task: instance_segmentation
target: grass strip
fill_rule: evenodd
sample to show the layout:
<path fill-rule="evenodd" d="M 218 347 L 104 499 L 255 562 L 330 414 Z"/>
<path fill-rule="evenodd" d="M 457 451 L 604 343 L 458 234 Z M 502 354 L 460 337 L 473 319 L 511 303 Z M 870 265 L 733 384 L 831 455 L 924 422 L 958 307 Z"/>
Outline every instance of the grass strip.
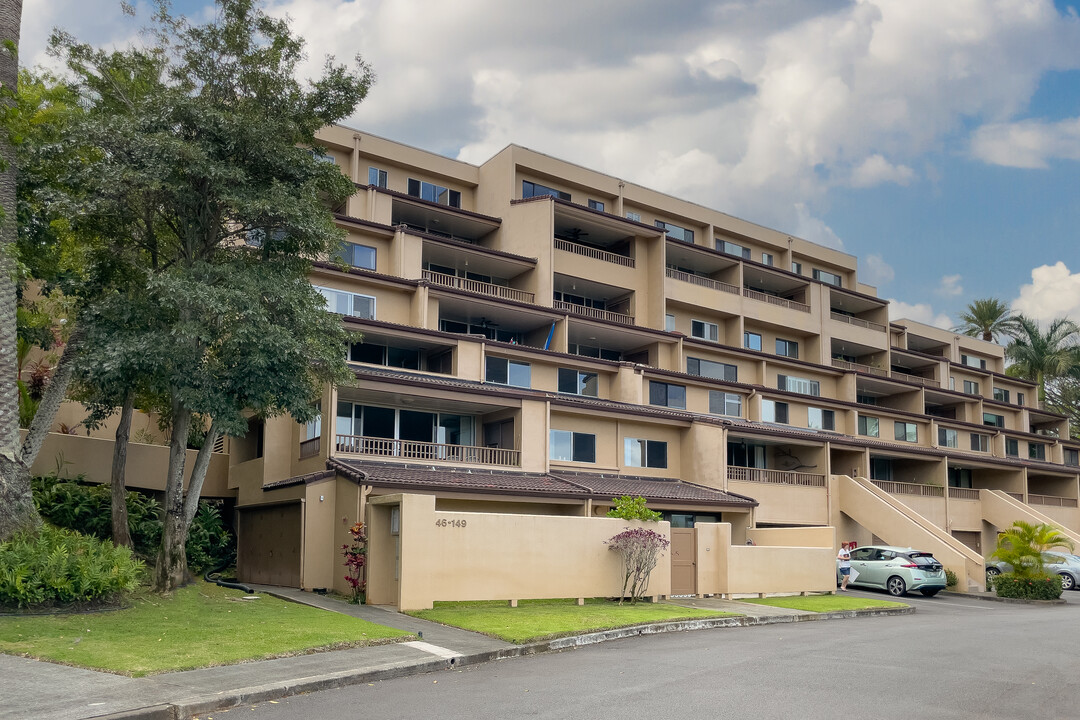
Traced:
<path fill-rule="evenodd" d="M 262 595 L 246 601 L 242 592 L 200 582 L 163 597 L 146 591 L 133 595 L 131 608 L 92 614 L 0 617 L 0 652 L 19 655 L 138 677 L 145 675 L 307 653 L 312 651 L 378 644 L 412 638 L 408 633 L 351 617 Z"/>
<path fill-rule="evenodd" d="M 809 596 L 789 596 L 747 599 L 741 600 L 748 603 L 815 612 L 827 612 L 845 610 L 853 610 L 874 608 L 907 607 L 905 603 L 840 595 L 811 595 Z"/>
<path fill-rule="evenodd" d="M 736 614 L 657 603 L 619 604 L 602 598 L 593 598 L 580 607 L 574 599 L 538 600 L 522 600 L 517 608 L 511 608 L 506 601 L 460 602 L 436 602 L 434 609 L 408 613 L 418 618 L 482 633 L 514 643 L 522 643 L 649 623 L 711 617 L 732 616 Z"/>

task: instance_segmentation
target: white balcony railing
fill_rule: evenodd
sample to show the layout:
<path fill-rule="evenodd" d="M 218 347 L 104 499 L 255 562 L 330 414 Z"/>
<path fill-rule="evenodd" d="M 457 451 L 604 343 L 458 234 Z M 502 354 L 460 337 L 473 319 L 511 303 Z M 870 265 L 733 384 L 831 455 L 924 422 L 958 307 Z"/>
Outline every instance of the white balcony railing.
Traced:
<path fill-rule="evenodd" d="M 556 249 L 599 260 L 631 268 L 635 268 L 635 262 L 634 258 L 609 252 L 588 246 L 556 238 L 554 238 L 554 245 Z"/>
<path fill-rule="evenodd" d="M 422 270 L 422 278 L 433 284 L 467 291 L 494 297 L 533 304 L 535 300 L 534 293 L 507 287 L 427 270 Z"/>
<path fill-rule="evenodd" d="M 588 317 L 630 325 L 634 325 L 634 317 L 630 315 L 575 304 L 557 300 L 553 302 L 553 307 L 557 309 Z"/>
<path fill-rule="evenodd" d="M 668 267 L 665 272 L 667 277 L 703 287 L 710 288 L 737 295 L 741 293 L 738 286 L 729 284 L 706 277 L 683 272 Z"/>
<path fill-rule="evenodd" d="M 812 487 L 826 487 L 825 475 L 745 467 L 729 466 L 727 470 L 728 480 L 733 481 L 755 482 Z"/>
<path fill-rule="evenodd" d="M 340 454 L 370 455 L 428 461 L 448 461 L 472 464 L 516 467 L 520 466 L 520 451 L 509 449 L 447 444 L 339 434 L 336 438 L 335 451 Z"/>

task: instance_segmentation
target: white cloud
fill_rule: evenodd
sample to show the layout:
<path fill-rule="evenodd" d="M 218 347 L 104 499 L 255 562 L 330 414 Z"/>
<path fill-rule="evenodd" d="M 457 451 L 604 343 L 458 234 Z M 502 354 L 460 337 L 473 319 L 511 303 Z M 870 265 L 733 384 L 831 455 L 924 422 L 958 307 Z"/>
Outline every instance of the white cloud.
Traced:
<path fill-rule="evenodd" d="M 844 250 L 844 244 L 840 237 L 823 221 L 813 216 L 804 203 L 795 203 L 795 222 L 794 231 L 798 236 L 815 243 L 840 250 Z"/>
<path fill-rule="evenodd" d="M 985 125 L 974 133 L 971 144 L 971 154 L 986 163 L 1020 168 L 1046 168 L 1052 159 L 1080 160 L 1080 118 L 1072 118 L 1054 122 L 1044 122 L 1036 120 Z"/>
<path fill-rule="evenodd" d="M 961 284 L 962 277 L 959 273 L 952 275 L 947 275 L 942 277 L 938 288 L 936 292 L 940 295 L 948 297 L 954 297 L 963 294 L 964 290 Z"/>
<path fill-rule="evenodd" d="M 1032 283 L 1020 286 L 1020 296 L 1012 301 L 1011 306 L 1013 310 L 1043 322 L 1051 321 L 1058 318 L 1067 317 L 1074 321 L 1080 322 L 1080 273 L 1072 273 L 1064 262 L 1059 261 L 1053 265 L 1045 265 L 1034 268 L 1031 272 Z"/>
<path fill-rule="evenodd" d="M 878 254 L 871 254 L 862 259 L 862 269 L 859 274 L 860 281 L 873 285 L 878 286 L 886 285 L 894 280 L 895 274 L 893 268 Z"/>
<path fill-rule="evenodd" d="M 955 325 L 946 314 L 934 311 L 930 304 L 926 303 L 911 304 L 889 298 L 889 313 L 890 321 L 907 319 L 948 330 Z"/>
<path fill-rule="evenodd" d="M 850 184 L 854 187 L 864 188 L 886 183 L 893 183 L 906 186 L 915 179 L 915 171 L 904 165 L 894 165 L 879 154 L 875 154 L 868 157 L 858 166 L 852 170 Z"/>

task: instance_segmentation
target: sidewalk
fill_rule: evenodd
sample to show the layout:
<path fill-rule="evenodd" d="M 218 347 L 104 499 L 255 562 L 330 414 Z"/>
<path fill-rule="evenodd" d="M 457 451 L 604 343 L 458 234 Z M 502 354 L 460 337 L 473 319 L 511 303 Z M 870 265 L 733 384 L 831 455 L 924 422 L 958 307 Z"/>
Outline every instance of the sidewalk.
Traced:
<path fill-rule="evenodd" d="M 175 720 L 296 694 L 429 672 L 505 658 L 566 649 L 624 637 L 665 632 L 886 614 L 907 614 L 915 608 L 813 614 L 734 602 L 722 609 L 744 613 L 744 617 L 728 617 L 638 626 L 516 646 L 490 637 L 413 618 L 384 607 L 351 605 L 338 600 L 296 590 L 255 586 L 258 591 L 414 633 L 423 638 L 411 642 L 327 652 L 137 678 L 131 678 L 0 654 L 1 720 L 82 720 L 92 718 L 142 718 Z"/>

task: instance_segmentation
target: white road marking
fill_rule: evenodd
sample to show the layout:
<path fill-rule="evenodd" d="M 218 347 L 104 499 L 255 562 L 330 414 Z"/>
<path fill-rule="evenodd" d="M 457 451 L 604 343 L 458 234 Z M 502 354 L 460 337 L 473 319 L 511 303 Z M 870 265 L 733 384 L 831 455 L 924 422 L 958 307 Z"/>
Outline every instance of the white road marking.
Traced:
<path fill-rule="evenodd" d="M 461 657 L 462 653 L 421 641 L 402 642 L 402 644 L 437 656 L 446 659 Z"/>

